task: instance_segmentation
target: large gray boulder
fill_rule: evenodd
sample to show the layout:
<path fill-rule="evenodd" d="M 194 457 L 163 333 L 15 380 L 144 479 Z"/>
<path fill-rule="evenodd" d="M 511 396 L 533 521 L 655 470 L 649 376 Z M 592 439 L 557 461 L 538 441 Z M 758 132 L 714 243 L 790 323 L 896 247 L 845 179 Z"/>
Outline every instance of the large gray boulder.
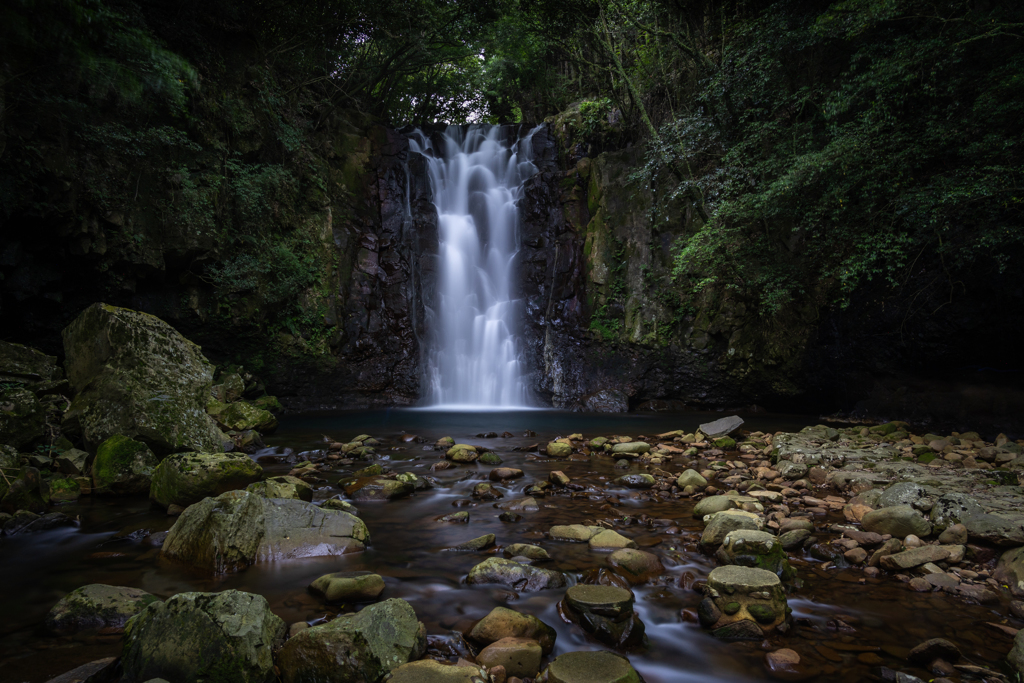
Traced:
<path fill-rule="evenodd" d="M 92 449 L 110 437 L 119 434 L 143 441 L 159 454 L 186 451 L 214 452 L 223 450 L 222 435 L 205 410 L 212 383 L 213 367 L 202 354 L 200 347 L 186 339 L 169 325 L 150 314 L 98 303 L 86 309 L 62 332 L 68 378 L 76 395 L 64 419 L 63 428 L 66 434 L 79 436 Z"/>
<path fill-rule="evenodd" d="M 163 556 L 203 570 L 219 573 L 241 570 L 253 563 L 322 556 L 335 556 L 362 551 L 369 540 L 369 534 L 365 525 L 359 518 L 346 512 L 327 509 L 300 500 L 270 499 L 244 491 L 229 491 L 215 498 L 208 498 L 187 508 L 170 529 L 161 549 Z"/>
<path fill-rule="evenodd" d="M 0 382 L 7 383 L 34 384 L 40 382 L 47 382 L 60 379 L 63 373 L 57 365 L 57 357 L 47 355 L 36 349 L 19 344 L 0 341 Z"/>
<path fill-rule="evenodd" d="M 407 601 L 394 598 L 364 608 L 358 613 L 342 615 L 324 624 L 303 630 L 289 640 L 279 652 L 277 659 L 283 683 L 366 683 L 379 681 L 387 674 L 401 665 L 420 658 L 426 651 L 426 630 Z"/>
<path fill-rule="evenodd" d="M 1015 635 L 1012 648 L 1007 657 L 1009 664 L 1018 677 L 1024 678 L 1024 630 L 1021 630 Z"/>
<path fill-rule="evenodd" d="M 963 493 L 954 492 L 941 495 L 930 510 L 929 516 L 936 530 L 943 530 L 949 527 L 960 523 L 965 519 L 978 514 L 984 514 L 985 510 L 975 498 Z"/>
<path fill-rule="evenodd" d="M 1024 515 L 1007 513 L 999 514 L 976 514 L 965 518 L 961 522 L 966 526 L 970 539 L 975 540 L 980 540 L 1001 546 L 1018 546 L 1024 544 Z"/>
<path fill-rule="evenodd" d="M 129 621 L 126 628 L 122 664 L 126 678 L 133 681 L 147 681 L 156 677 L 171 681 L 215 681 L 227 683 L 270 683 L 276 680 L 272 651 L 285 635 L 286 623 L 271 612 L 267 600 L 261 596 L 229 589 L 221 593 L 182 592 L 163 602 L 154 602 Z"/>
<path fill-rule="evenodd" d="M 82 631 L 104 629 L 108 632 L 118 632 L 124 629 L 126 622 L 158 598 L 141 589 L 101 584 L 89 584 L 76 589 L 63 597 L 50 611 L 45 622 L 47 629 L 57 634 L 68 635 Z"/>
<path fill-rule="evenodd" d="M 169 456 L 159 463 L 152 475 L 152 483 L 148 490 L 151 500 L 165 508 L 172 504 L 186 507 L 205 498 L 217 496 L 228 491 L 242 489 L 261 480 L 263 473 L 262 467 L 246 455 L 238 453 L 206 453 L 186 452 Z"/>

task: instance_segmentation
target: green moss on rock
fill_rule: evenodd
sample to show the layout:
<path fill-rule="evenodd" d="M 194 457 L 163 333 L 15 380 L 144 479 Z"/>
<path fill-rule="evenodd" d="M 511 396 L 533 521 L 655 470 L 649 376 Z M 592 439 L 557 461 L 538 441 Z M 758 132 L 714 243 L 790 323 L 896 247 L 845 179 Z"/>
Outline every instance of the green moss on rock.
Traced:
<path fill-rule="evenodd" d="M 172 503 L 186 507 L 207 497 L 217 496 L 227 491 L 242 489 L 261 480 L 263 476 L 263 469 L 247 455 L 236 453 L 199 453 L 192 452 L 175 454 L 167 457 L 156 467 L 149 490 L 151 500 L 166 508 Z"/>
<path fill-rule="evenodd" d="M 104 441 L 99 447 L 92 466 L 93 489 L 100 494 L 125 495 L 143 494 L 149 491 L 151 478 L 158 463 L 157 458 L 145 444 L 122 435 L 115 435 Z"/>

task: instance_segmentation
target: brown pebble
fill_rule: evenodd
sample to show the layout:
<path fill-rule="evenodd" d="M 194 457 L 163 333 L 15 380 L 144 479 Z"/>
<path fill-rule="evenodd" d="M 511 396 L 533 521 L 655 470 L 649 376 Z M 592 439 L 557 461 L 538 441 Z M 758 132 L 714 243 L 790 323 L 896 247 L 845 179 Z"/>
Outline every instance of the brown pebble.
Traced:
<path fill-rule="evenodd" d="M 925 579 L 921 577 L 914 577 L 908 583 L 908 587 L 912 590 L 919 592 L 928 592 L 932 590 L 933 586 Z"/>
<path fill-rule="evenodd" d="M 860 663 L 870 666 L 881 666 L 885 661 L 878 655 L 872 652 L 866 652 L 858 654 L 857 658 Z"/>

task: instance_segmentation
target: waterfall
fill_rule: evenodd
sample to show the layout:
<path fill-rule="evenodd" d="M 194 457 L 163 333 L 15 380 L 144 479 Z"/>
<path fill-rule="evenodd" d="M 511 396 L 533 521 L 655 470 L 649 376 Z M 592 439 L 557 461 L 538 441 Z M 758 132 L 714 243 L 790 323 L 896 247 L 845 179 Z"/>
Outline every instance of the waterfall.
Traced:
<path fill-rule="evenodd" d="M 423 401 L 428 406 L 481 408 L 496 407 L 526 407 L 529 403 L 517 333 L 523 310 L 520 301 L 513 299 L 513 260 L 518 250 L 518 203 L 523 191 L 523 183 L 538 170 L 532 162 L 531 132 L 520 140 L 505 126 L 449 126 L 445 131 L 428 135 L 418 130 L 410 135 L 410 151 L 425 156 L 438 222 L 437 302 L 428 302 L 423 357 Z"/>

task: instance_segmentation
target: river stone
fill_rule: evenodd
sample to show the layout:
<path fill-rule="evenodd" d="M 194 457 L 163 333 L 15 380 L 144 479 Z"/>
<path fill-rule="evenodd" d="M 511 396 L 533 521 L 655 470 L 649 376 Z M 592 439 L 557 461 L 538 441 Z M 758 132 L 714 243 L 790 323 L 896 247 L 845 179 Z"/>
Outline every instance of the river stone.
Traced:
<path fill-rule="evenodd" d="M 506 637 L 492 643 L 481 650 L 475 659 L 478 663 L 489 669 L 499 666 L 504 667 L 506 675 L 522 678 L 535 677 L 540 670 L 542 655 L 542 649 L 539 643 L 535 640 L 528 638 Z"/>
<path fill-rule="evenodd" d="M 702 519 L 706 516 L 738 507 L 735 497 L 723 495 L 715 495 L 703 499 L 696 504 L 693 510 L 693 518 Z"/>
<path fill-rule="evenodd" d="M 167 456 L 155 469 L 149 491 L 151 500 L 165 508 L 172 504 L 186 507 L 209 497 L 214 497 L 231 490 L 245 489 L 248 485 L 260 481 L 263 475 L 263 468 L 246 455 L 238 453 L 208 453 L 188 452 Z"/>
<path fill-rule="evenodd" d="M 716 631 L 727 625 L 743 620 L 754 622 L 766 631 L 782 624 L 788 614 L 785 593 L 779 578 L 775 573 L 758 568 L 730 565 L 715 568 L 709 575 L 706 589 L 708 596 L 721 613 L 719 620 L 710 627 Z"/>
<path fill-rule="evenodd" d="M 487 501 L 488 500 L 496 500 L 504 497 L 503 493 L 488 482 L 480 482 L 475 485 L 471 493 L 472 497 Z"/>
<path fill-rule="evenodd" d="M 121 435 L 115 435 L 104 441 L 99 447 L 92 465 L 92 481 L 94 492 L 98 494 L 131 495 L 149 493 L 151 480 L 159 463 L 158 459 L 145 444 Z"/>
<path fill-rule="evenodd" d="M 523 477 L 524 474 L 523 470 L 509 467 L 499 467 L 491 470 L 489 474 L 489 479 L 492 481 L 501 481 Z"/>
<path fill-rule="evenodd" d="M 285 637 L 286 623 L 271 612 L 267 600 L 261 596 L 234 590 L 217 593 L 185 592 L 164 601 L 153 602 L 127 623 L 121 664 L 128 680 L 140 681 L 161 678 L 171 681 L 223 681 L 227 683 L 269 683 L 275 679 L 272 650 Z"/>
<path fill-rule="evenodd" d="M 987 514 L 975 514 L 961 521 L 966 526 L 969 536 L 973 540 L 981 540 L 1001 546 L 1014 546 L 1024 544 L 1024 519 L 1021 515 Z"/>
<path fill-rule="evenodd" d="M 33 467 L 21 467 L 13 477 L 9 471 L 4 478 L 0 478 L 0 511 L 12 514 L 22 511 L 29 513 L 44 513 L 48 508 L 50 501 L 48 485 L 41 475 L 39 470 Z M 9 524 L 4 524 L 5 533 L 11 533 L 8 529 Z"/>
<path fill-rule="evenodd" d="M 394 598 L 365 607 L 357 613 L 342 615 L 326 623 L 305 629 L 291 638 L 276 655 L 282 683 L 365 683 L 381 680 L 385 674 L 412 660 L 419 659 L 426 651 L 426 630 L 409 603 L 404 600 Z"/>
<path fill-rule="evenodd" d="M 611 550 L 625 548 L 637 548 L 636 542 L 626 537 L 611 529 L 603 529 L 596 533 L 589 539 L 588 544 L 592 550 Z"/>
<path fill-rule="evenodd" d="M 780 461 L 776 468 L 782 478 L 790 481 L 800 479 L 804 477 L 808 474 L 809 469 L 807 465 L 790 461 Z"/>
<path fill-rule="evenodd" d="M 431 659 L 424 659 L 403 664 L 395 669 L 383 679 L 384 683 L 486 683 L 488 676 L 477 666 L 465 664 L 459 665 L 444 663 Z"/>
<path fill-rule="evenodd" d="M 495 607 L 491 612 L 475 624 L 466 636 L 475 643 L 486 645 L 507 637 L 529 638 L 535 640 L 540 644 L 545 655 L 550 653 L 553 649 L 556 638 L 556 631 L 551 627 L 533 615 L 521 613 L 505 607 Z"/>
<path fill-rule="evenodd" d="M 604 530 L 604 527 L 594 526 L 587 526 L 579 524 L 571 525 L 556 525 L 551 527 L 548 533 L 550 538 L 555 541 L 574 542 L 587 542 L 594 536 Z"/>
<path fill-rule="evenodd" d="M 898 482 L 886 488 L 878 498 L 877 507 L 884 508 L 905 505 L 920 508 L 932 494 L 927 487 L 911 482 Z"/>
<path fill-rule="evenodd" d="M 807 539 L 811 537 L 812 532 L 806 529 L 793 529 L 781 534 L 778 538 L 779 542 L 785 551 L 791 551 L 801 547 Z"/>
<path fill-rule="evenodd" d="M 629 590 L 615 586 L 599 585 L 575 585 L 566 592 L 563 611 L 588 633 L 600 641 L 610 646 L 624 649 L 643 645 L 645 638 L 645 626 L 633 609 L 634 597 Z"/>
<path fill-rule="evenodd" d="M 644 454 L 650 451 L 650 444 L 643 442 L 627 442 L 615 444 L 612 449 L 612 453 L 616 455 L 639 455 Z"/>
<path fill-rule="evenodd" d="M 514 512 L 533 512 L 539 510 L 539 506 L 535 498 L 531 497 L 525 497 L 523 498 L 513 499 L 505 502 L 496 504 L 498 509 Z"/>
<path fill-rule="evenodd" d="M 363 572 L 338 572 L 320 576 L 309 585 L 309 591 L 329 602 L 366 602 L 376 600 L 384 590 L 385 584 L 381 575 Z"/>
<path fill-rule="evenodd" d="M 479 453 L 476 447 L 468 444 L 456 444 L 446 451 L 446 458 L 454 462 L 465 463 L 469 463 L 473 462 L 479 458 Z"/>
<path fill-rule="evenodd" d="M 55 459 L 55 464 L 61 473 L 73 476 L 80 476 L 85 475 L 90 472 L 88 462 L 90 458 L 90 454 L 82 450 L 75 448 L 70 448 Z"/>
<path fill-rule="evenodd" d="M 339 511 L 343 511 L 355 516 L 359 516 L 359 509 L 347 501 L 336 498 L 332 498 L 324 501 L 320 505 L 320 507 L 326 510 Z M 468 513 L 464 513 L 468 516 Z"/>
<path fill-rule="evenodd" d="M 497 465 L 501 465 L 503 461 L 496 453 L 490 452 L 486 452 L 481 454 L 478 460 L 480 464 L 492 466 Z"/>
<path fill-rule="evenodd" d="M 380 502 L 398 499 L 411 495 L 415 490 L 415 486 L 411 483 L 395 479 L 382 478 L 359 482 L 345 489 L 346 494 L 357 501 L 366 502 Z"/>
<path fill-rule="evenodd" d="M 262 434 L 273 432 L 278 426 L 277 418 L 270 411 L 258 408 L 243 400 L 239 400 L 225 405 L 217 410 L 208 410 L 213 416 L 217 423 L 227 430 L 241 431 L 253 430 Z"/>
<path fill-rule="evenodd" d="M 606 651 L 577 651 L 561 655 L 551 662 L 538 679 L 538 683 L 641 683 L 641 678 L 625 657 Z"/>
<path fill-rule="evenodd" d="M 1024 547 L 1019 547 L 1004 552 L 1000 557 L 993 575 L 996 580 L 1008 586 L 1012 594 L 1016 597 L 1024 597 Z"/>
<path fill-rule="evenodd" d="M 979 514 L 984 514 L 985 510 L 975 498 L 966 494 L 954 492 L 941 495 L 930 510 L 930 518 L 936 530 L 942 530 L 959 523 L 964 519 Z"/>
<path fill-rule="evenodd" d="M 640 584 L 663 574 L 665 569 L 658 556 L 652 553 L 636 549 L 622 548 L 611 553 L 607 562 L 622 576 L 632 584 Z"/>
<path fill-rule="evenodd" d="M 213 369 L 198 347 L 154 315 L 98 303 L 89 307 L 62 332 L 68 379 L 76 394 L 64 418 L 62 429 L 66 434 L 80 436 L 90 448 L 95 448 L 109 437 L 120 434 L 143 441 L 159 454 L 190 450 L 208 452 L 223 450 L 221 433 L 205 409 L 211 393 Z"/>
<path fill-rule="evenodd" d="M 250 564 L 316 556 L 337 556 L 363 550 L 369 537 L 365 524 L 357 517 L 346 512 L 327 510 L 304 501 L 284 499 L 268 499 L 243 491 L 229 491 L 215 498 L 208 498 L 187 508 L 168 532 L 161 550 L 164 556 L 199 569 L 219 573 L 241 570 Z"/>
<path fill-rule="evenodd" d="M 45 623 L 48 630 L 61 635 L 70 635 L 81 631 L 105 629 L 107 633 L 122 632 L 128 620 L 158 598 L 138 588 L 113 586 L 102 584 L 89 584 L 74 590 L 63 597 L 48 613 Z"/>
<path fill-rule="evenodd" d="M 495 534 L 487 534 L 464 542 L 456 546 L 445 548 L 448 551 L 480 551 L 495 545 Z"/>
<path fill-rule="evenodd" d="M 546 560 L 551 558 L 546 550 L 538 546 L 529 544 L 517 543 L 503 548 L 503 554 L 506 558 L 519 557 L 523 557 L 533 560 Z"/>
<path fill-rule="evenodd" d="M 676 481 L 676 486 L 682 489 L 688 486 L 692 486 L 696 488 L 702 488 L 706 487 L 708 483 L 706 479 L 693 469 L 687 469 L 679 475 Z"/>
<path fill-rule="evenodd" d="M 880 557 L 880 565 L 885 569 L 897 571 L 911 569 L 929 563 L 935 563 L 954 559 L 958 561 L 963 558 L 964 550 L 963 546 L 943 546 L 925 545 Z"/>
<path fill-rule="evenodd" d="M 701 432 L 711 439 L 727 436 L 744 424 L 743 419 L 737 416 L 730 416 L 721 418 L 712 422 L 706 423 L 699 426 Z"/>
<path fill-rule="evenodd" d="M 311 486 L 297 477 L 284 475 L 271 477 L 265 480 L 251 484 L 245 490 L 267 498 L 277 498 L 301 500 L 308 502 L 312 502 L 313 491 Z"/>
<path fill-rule="evenodd" d="M 909 505 L 897 505 L 871 511 L 865 514 L 860 521 L 864 529 L 881 534 L 888 534 L 901 539 L 911 534 L 923 538 L 931 534 L 932 526 L 919 512 Z"/>
<path fill-rule="evenodd" d="M 756 514 L 738 510 L 726 510 L 714 514 L 706 526 L 699 542 L 704 548 L 714 548 L 721 544 L 730 532 L 742 529 L 760 531 L 763 527 L 763 522 Z"/>
<path fill-rule="evenodd" d="M 466 584 L 501 584 L 509 586 L 520 592 L 534 592 L 551 588 L 560 588 L 565 586 L 566 580 L 563 574 L 557 571 L 542 569 L 501 558 L 491 557 L 473 567 L 466 578 Z"/>
<path fill-rule="evenodd" d="M 556 442 L 549 442 L 546 447 L 545 451 L 547 455 L 554 457 L 567 457 L 572 454 L 572 446 L 565 443 L 554 441 Z"/>
<path fill-rule="evenodd" d="M 908 661 L 919 666 L 928 666 L 936 659 L 940 658 L 950 663 L 956 663 L 962 657 L 962 653 L 954 643 L 944 638 L 933 638 L 919 644 L 912 649 L 907 657 Z"/>
<path fill-rule="evenodd" d="M 29 390 L 19 387 L 0 389 L 0 442 L 16 448 L 25 447 L 44 437 L 46 409 L 36 396 Z"/>
<path fill-rule="evenodd" d="M 658 482 L 652 475 L 644 473 L 635 473 L 621 476 L 613 481 L 618 485 L 636 489 L 648 489 L 654 486 Z"/>
<path fill-rule="evenodd" d="M 790 580 L 796 577 L 796 572 L 791 566 L 780 539 L 766 532 L 747 529 L 741 529 L 728 532 L 715 556 L 720 565 L 736 565 L 760 568 L 774 573 L 784 580 Z"/>

